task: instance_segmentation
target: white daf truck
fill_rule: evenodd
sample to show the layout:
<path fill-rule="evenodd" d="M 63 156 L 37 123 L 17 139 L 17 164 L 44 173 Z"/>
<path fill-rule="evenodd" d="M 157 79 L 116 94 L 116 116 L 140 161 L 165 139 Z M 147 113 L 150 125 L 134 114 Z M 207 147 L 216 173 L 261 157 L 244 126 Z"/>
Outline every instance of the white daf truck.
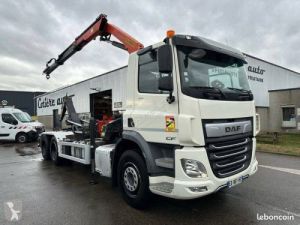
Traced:
<path fill-rule="evenodd" d="M 137 209 L 146 206 L 150 193 L 177 199 L 194 199 L 213 193 L 224 188 L 230 188 L 242 182 L 257 171 L 258 163 L 255 156 L 256 136 L 259 131 L 259 119 L 255 112 L 253 96 L 250 90 L 244 66 L 247 62 L 240 51 L 204 38 L 188 35 L 176 35 L 170 30 L 163 41 L 145 48 L 134 39 L 114 26 L 107 23 L 106 16 L 100 15 L 94 23 L 89 27 L 56 59 L 51 60 L 44 71 L 48 77 L 51 72 L 96 36 L 100 36 L 100 40 L 107 41 L 130 52 L 127 77 L 125 110 L 117 112 L 118 118 L 107 125 L 104 137 L 95 138 L 93 127 L 87 138 L 79 128 L 72 131 L 46 132 L 42 134 L 40 145 L 44 159 L 60 164 L 66 159 L 89 165 L 102 176 L 110 177 L 113 184 L 118 186 L 126 202 Z M 118 43 L 110 40 L 112 34 L 123 43 Z M 84 122 L 73 121 L 73 125 L 83 126 Z"/>

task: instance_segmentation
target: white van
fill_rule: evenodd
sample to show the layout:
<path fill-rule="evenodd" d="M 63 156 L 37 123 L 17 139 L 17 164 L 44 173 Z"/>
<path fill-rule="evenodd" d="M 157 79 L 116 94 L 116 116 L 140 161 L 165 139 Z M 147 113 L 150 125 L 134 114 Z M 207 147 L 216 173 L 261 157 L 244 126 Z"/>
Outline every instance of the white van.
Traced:
<path fill-rule="evenodd" d="M 45 131 L 44 125 L 37 121 L 33 121 L 29 115 L 29 114 L 22 111 L 18 109 L 12 108 L 0 108 L 0 141 L 3 140 L 18 141 L 16 142 L 24 143 L 30 141 L 34 141 L 38 139 L 39 134 Z"/>

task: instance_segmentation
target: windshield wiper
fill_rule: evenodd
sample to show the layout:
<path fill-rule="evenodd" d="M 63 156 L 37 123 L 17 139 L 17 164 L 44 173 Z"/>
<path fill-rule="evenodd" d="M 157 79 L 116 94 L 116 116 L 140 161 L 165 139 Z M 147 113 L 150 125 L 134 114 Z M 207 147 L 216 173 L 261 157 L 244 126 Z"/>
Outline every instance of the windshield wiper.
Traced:
<path fill-rule="evenodd" d="M 222 97 L 226 99 L 226 95 L 224 93 L 220 88 L 208 86 L 189 86 L 190 88 L 201 89 L 213 90 L 218 92 L 218 93 L 222 95 Z"/>
<path fill-rule="evenodd" d="M 249 99 L 249 100 L 253 100 L 253 95 L 251 90 L 241 89 L 237 88 L 227 87 L 227 89 L 236 91 L 240 92 L 240 98 L 245 98 L 245 97 Z"/>
<path fill-rule="evenodd" d="M 238 88 L 229 87 L 225 87 L 228 88 L 226 89 L 238 91 L 246 93 L 252 93 L 251 90 L 242 89 Z"/>
<path fill-rule="evenodd" d="M 200 89 L 204 89 L 215 90 L 219 92 L 222 92 L 220 88 L 213 87 L 209 86 L 188 86 L 191 88 Z"/>

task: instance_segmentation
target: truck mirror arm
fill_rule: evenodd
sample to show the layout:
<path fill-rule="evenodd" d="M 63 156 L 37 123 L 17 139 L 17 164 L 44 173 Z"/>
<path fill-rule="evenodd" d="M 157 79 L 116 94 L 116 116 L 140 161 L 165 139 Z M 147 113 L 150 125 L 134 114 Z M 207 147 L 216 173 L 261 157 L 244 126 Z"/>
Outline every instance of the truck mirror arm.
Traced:
<path fill-rule="evenodd" d="M 170 104 L 172 104 L 175 100 L 175 96 L 173 96 L 173 91 L 171 91 L 170 90 L 169 95 L 167 98 L 167 102 Z"/>

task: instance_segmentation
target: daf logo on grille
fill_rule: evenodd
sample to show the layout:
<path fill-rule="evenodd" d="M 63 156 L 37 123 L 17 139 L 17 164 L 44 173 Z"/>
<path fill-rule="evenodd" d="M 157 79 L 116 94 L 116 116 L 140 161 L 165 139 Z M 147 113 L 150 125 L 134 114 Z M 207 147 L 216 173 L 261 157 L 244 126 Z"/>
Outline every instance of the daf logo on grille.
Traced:
<path fill-rule="evenodd" d="M 225 131 L 226 133 L 231 132 L 237 132 L 241 130 L 241 126 L 233 126 L 229 127 L 225 127 Z"/>
<path fill-rule="evenodd" d="M 232 135 L 236 134 L 240 134 L 245 133 L 252 132 L 252 125 L 250 120 L 247 120 L 245 121 L 228 122 L 224 123 L 215 123 L 205 124 L 206 131 L 207 137 L 220 137 Z"/>

